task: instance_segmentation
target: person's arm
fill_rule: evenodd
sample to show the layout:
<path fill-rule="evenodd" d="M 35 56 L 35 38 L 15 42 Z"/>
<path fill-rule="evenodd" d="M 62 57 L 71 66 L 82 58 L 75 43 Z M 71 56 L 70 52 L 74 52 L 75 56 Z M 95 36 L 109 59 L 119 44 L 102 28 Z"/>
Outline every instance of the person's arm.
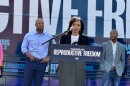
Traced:
<path fill-rule="evenodd" d="M 101 71 L 104 71 L 105 69 L 104 64 L 105 66 L 105 53 L 106 55 L 105 47 L 105 43 L 102 44 L 103 49 L 101 57 L 100 66 Z"/>
<path fill-rule="evenodd" d="M 46 57 L 42 59 L 41 63 L 44 63 L 49 61 L 50 59 L 50 51 L 49 53 Z M 52 44 L 56 44 L 56 42 L 53 38 L 52 43 Z M 52 38 L 54 36 L 49 37 Z"/>
<path fill-rule="evenodd" d="M 27 57 L 32 61 L 35 61 L 35 57 L 33 56 L 28 52 L 24 52 L 24 53 L 26 56 Z"/>
<path fill-rule="evenodd" d="M 28 52 L 28 43 L 29 45 L 28 40 L 28 36 L 27 33 L 24 37 L 21 47 L 21 50 L 23 54 L 26 52 Z"/>
<path fill-rule="evenodd" d="M 123 68 L 125 68 L 125 47 L 123 45 L 122 50 L 122 54 L 121 59 Z"/>
<path fill-rule="evenodd" d="M 27 57 L 32 61 L 36 60 L 35 59 L 34 56 L 31 55 L 28 50 L 29 41 L 28 40 L 28 35 L 25 35 L 25 36 L 22 43 L 21 50 L 23 53 L 23 54 L 27 55 L 25 56 Z"/>
<path fill-rule="evenodd" d="M 122 65 L 124 69 L 123 73 L 122 74 L 123 77 L 126 77 L 127 75 L 127 67 L 125 65 L 125 46 L 123 46 L 122 49 L 121 56 L 122 54 L 121 59 Z"/>
<path fill-rule="evenodd" d="M 0 46 L 0 66 L 3 66 L 3 49 L 1 43 Z"/>

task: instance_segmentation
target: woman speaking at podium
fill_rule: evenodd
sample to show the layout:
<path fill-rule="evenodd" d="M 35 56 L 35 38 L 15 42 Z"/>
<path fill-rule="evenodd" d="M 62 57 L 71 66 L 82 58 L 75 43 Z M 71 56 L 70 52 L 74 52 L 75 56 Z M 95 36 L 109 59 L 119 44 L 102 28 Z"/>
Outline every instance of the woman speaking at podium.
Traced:
<path fill-rule="evenodd" d="M 64 62 L 60 62 L 59 71 L 59 86 L 85 86 L 85 62 L 81 62 L 75 61 L 71 62 L 63 61 Z M 69 23 L 68 30 L 70 30 L 70 31 L 66 34 L 61 36 L 60 43 L 61 44 L 79 45 L 89 45 L 89 41 L 88 40 L 89 38 L 87 36 L 83 35 L 84 25 L 82 19 L 79 17 L 75 16 L 71 18 Z M 73 29 L 71 30 L 69 29 Z"/>

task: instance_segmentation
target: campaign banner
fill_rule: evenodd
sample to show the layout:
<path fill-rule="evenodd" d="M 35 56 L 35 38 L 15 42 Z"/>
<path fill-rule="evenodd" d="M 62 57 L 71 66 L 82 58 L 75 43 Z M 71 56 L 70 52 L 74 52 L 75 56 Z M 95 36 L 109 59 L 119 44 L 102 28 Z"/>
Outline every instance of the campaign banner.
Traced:
<path fill-rule="evenodd" d="M 94 37 L 107 38 L 109 37 L 109 34 L 112 29 L 117 29 L 119 34 L 119 38 L 128 39 L 130 39 L 130 33 L 129 35 L 130 29 L 129 30 L 130 24 L 130 16 L 129 18 L 130 12 L 130 0 L 0 0 L 0 42 L 3 46 L 4 52 L 4 54 L 22 54 L 21 51 L 21 45 L 24 35 L 29 32 L 33 31 L 36 29 L 35 24 L 36 19 L 39 18 L 43 18 L 44 22 L 44 31 L 48 32 L 53 35 L 56 35 L 62 33 L 62 32 L 67 30 L 70 18 L 73 16 L 80 16 L 84 23 L 85 28 L 84 33 L 85 34 L 90 37 Z"/>

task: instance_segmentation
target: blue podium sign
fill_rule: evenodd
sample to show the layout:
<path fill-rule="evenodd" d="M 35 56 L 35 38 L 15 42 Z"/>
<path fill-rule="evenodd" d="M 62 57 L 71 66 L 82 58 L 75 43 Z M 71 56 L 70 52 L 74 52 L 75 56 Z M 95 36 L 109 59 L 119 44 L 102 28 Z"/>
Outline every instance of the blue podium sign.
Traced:
<path fill-rule="evenodd" d="M 52 44 L 51 53 L 51 60 L 52 62 L 55 61 L 53 62 L 57 61 L 55 62 L 60 61 L 76 61 L 91 62 L 96 62 L 100 61 L 102 52 L 102 47 L 98 46 L 94 46 L 80 45 L 74 45 L 60 44 Z"/>

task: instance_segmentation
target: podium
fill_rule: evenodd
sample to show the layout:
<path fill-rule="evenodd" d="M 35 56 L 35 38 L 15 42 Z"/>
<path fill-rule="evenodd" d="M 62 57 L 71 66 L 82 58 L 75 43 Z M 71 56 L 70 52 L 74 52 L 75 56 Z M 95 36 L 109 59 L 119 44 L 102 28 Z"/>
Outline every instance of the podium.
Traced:
<path fill-rule="evenodd" d="M 59 64 L 59 86 L 85 86 L 85 62 L 97 62 L 95 61 L 99 62 L 101 58 L 102 51 L 102 47 L 96 46 L 79 45 L 75 45 L 59 44 L 52 44 L 51 49 L 51 61 L 54 62 L 58 62 Z"/>

